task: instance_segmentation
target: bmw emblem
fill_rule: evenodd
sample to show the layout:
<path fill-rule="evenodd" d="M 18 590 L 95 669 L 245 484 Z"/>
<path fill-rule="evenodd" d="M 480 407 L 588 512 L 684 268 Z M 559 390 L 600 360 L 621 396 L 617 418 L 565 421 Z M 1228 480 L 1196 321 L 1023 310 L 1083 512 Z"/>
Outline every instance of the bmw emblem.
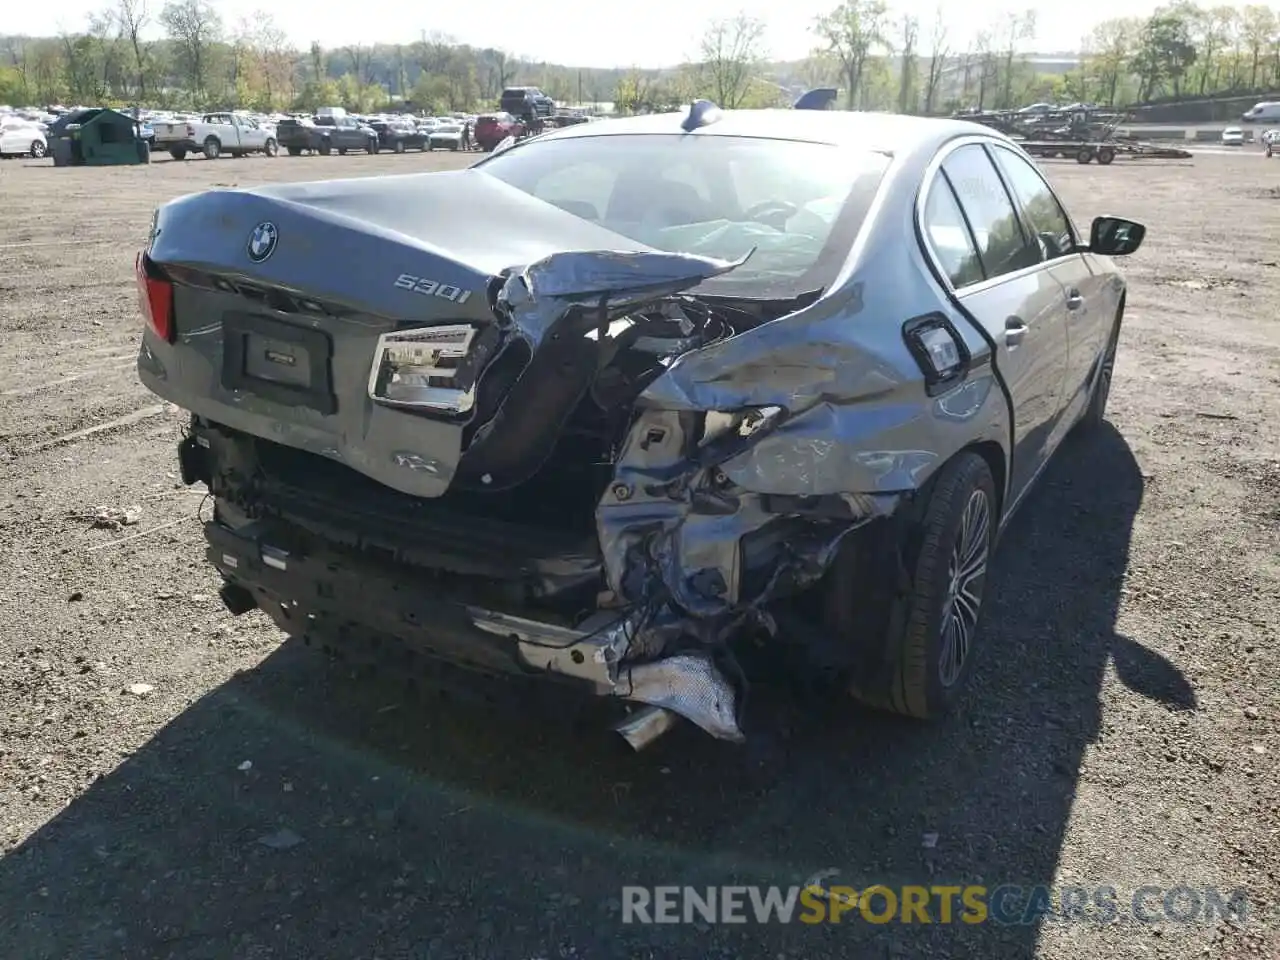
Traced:
<path fill-rule="evenodd" d="M 262 262 L 271 256 L 277 246 L 278 238 L 278 230 L 272 222 L 262 222 L 257 225 L 252 232 L 247 245 L 247 252 L 250 259 L 256 263 Z"/>

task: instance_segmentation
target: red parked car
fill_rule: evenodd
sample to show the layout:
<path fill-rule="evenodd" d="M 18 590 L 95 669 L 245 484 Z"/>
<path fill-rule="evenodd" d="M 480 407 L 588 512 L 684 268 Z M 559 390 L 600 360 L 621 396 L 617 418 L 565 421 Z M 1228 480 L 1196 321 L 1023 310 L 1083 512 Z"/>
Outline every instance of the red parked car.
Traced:
<path fill-rule="evenodd" d="M 490 152 L 501 142 L 509 136 L 520 137 L 525 133 L 525 125 L 509 113 L 499 112 L 477 116 L 473 133 L 474 142 L 484 151 Z"/>

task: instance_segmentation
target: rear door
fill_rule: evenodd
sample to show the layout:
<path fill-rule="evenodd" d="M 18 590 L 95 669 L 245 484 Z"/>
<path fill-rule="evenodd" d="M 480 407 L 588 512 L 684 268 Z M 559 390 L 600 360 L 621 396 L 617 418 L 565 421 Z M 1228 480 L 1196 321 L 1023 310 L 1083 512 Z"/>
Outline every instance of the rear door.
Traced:
<path fill-rule="evenodd" d="M 240 119 L 240 138 L 242 146 L 247 149 L 261 149 L 265 144 L 265 133 L 258 125 L 257 121 L 252 118 L 246 117 Z"/>
<path fill-rule="evenodd" d="M 1009 389 L 1013 408 L 1013 452 L 1010 474 L 1010 502 L 1020 497 L 1048 457 L 1061 409 L 1068 354 L 1063 287 L 1043 262 L 1038 247 L 1025 230 L 1020 215 L 981 138 L 960 140 L 945 148 L 940 165 L 926 183 L 922 216 L 925 237 L 936 263 L 948 279 L 960 304 L 976 319 L 996 345 L 995 366 Z"/>
<path fill-rule="evenodd" d="M 1035 238 L 1049 270 L 1063 287 L 1068 355 L 1063 405 L 1068 412 L 1064 419 L 1064 429 L 1087 398 L 1095 370 L 1103 352 L 1118 305 L 1110 279 L 1094 267 L 1089 257 L 1079 252 L 1078 234 L 1065 210 L 1040 171 L 1032 162 L 1006 146 L 991 146 L 992 154 L 1021 210 L 1028 232 Z"/>
<path fill-rule="evenodd" d="M 365 146 L 365 136 L 358 123 L 350 118 L 344 118 L 341 122 L 341 135 L 343 139 L 343 146 L 347 148 L 357 148 Z"/>

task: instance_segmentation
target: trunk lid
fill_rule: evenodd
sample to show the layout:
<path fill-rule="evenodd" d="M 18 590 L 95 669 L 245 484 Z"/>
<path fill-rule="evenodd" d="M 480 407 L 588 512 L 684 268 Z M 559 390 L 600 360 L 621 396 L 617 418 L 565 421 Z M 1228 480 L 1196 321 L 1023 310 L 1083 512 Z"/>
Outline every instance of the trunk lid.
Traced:
<path fill-rule="evenodd" d="M 551 206 L 476 170 L 214 191 L 182 198 L 160 209 L 148 256 L 175 283 L 173 343 L 147 333 L 139 359 L 139 374 L 147 388 L 187 410 L 248 433 L 329 457 L 401 492 L 435 498 L 450 488 L 469 441 L 492 430 L 509 392 L 526 403 L 545 395 L 568 404 L 574 391 L 561 389 L 565 367 L 537 361 L 542 338 L 586 294 L 594 304 L 611 291 L 668 290 L 695 285 L 725 267 L 717 261 L 662 254 Z M 488 289 L 492 278 L 507 269 L 541 262 L 530 272 L 520 309 L 494 313 Z M 531 408 L 511 420 L 525 425 L 542 414 Z M 388 387 L 390 366 L 403 373 L 396 391 Z"/>

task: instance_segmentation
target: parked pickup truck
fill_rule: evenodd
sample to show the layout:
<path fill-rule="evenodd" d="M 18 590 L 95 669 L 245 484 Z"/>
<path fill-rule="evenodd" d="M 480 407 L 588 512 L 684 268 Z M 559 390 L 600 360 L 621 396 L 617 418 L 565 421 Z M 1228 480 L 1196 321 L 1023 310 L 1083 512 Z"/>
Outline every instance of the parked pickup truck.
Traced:
<path fill-rule="evenodd" d="M 313 151 L 326 155 L 335 151 L 343 155 L 350 149 L 359 149 L 376 154 L 380 147 L 378 134 L 374 129 L 348 116 L 320 116 L 315 118 L 293 118 L 281 121 L 277 126 L 277 133 L 280 143 L 292 157 L 307 151 Z"/>
<path fill-rule="evenodd" d="M 188 153 L 201 152 L 207 159 L 216 159 L 224 153 L 239 157 L 256 151 L 274 157 L 278 150 L 277 141 L 272 131 L 262 128 L 254 119 L 229 113 L 212 113 L 204 115 L 199 121 L 157 122 L 153 124 L 156 149 L 166 149 L 175 160 L 183 160 Z"/>

